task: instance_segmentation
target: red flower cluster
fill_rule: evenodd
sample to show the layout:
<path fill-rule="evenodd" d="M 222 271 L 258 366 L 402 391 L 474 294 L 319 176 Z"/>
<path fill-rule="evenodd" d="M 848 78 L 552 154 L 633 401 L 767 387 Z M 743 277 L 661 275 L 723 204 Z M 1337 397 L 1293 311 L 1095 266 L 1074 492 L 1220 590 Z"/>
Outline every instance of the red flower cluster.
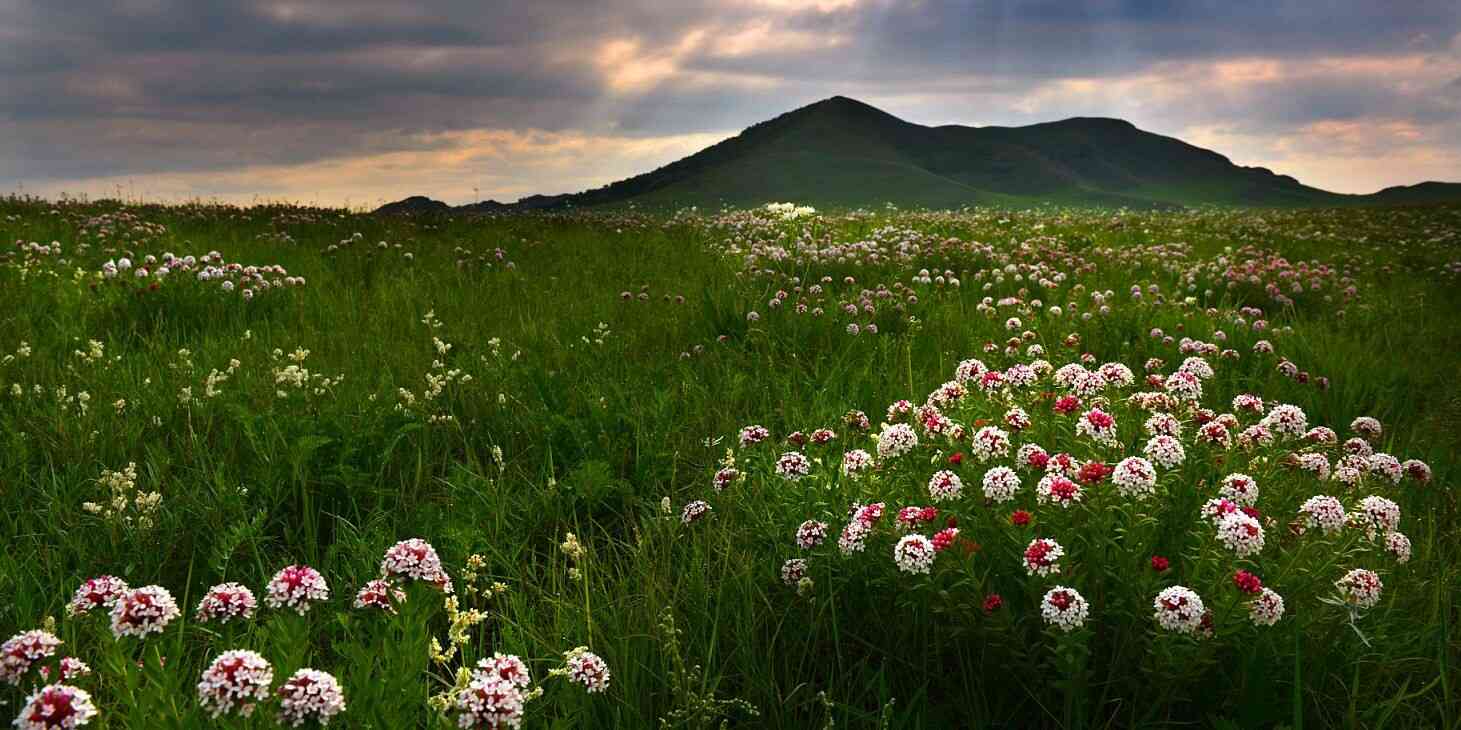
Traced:
<path fill-rule="evenodd" d="M 1256 594 L 1260 592 L 1263 587 L 1261 579 L 1257 576 L 1245 570 L 1238 570 L 1233 577 L 1234 583 L 1241 592 L 1248 594 Z"/>
<path fill-rule="evenodd" d="M 1081 466 L 1078 474 L 1078 478 L 1080 482 L 1089 486 L 1093 486 L 1102 482 L 1112 473 L 1113 469 L 1105 464 L 1100 462 L 1089 462 Z"/>

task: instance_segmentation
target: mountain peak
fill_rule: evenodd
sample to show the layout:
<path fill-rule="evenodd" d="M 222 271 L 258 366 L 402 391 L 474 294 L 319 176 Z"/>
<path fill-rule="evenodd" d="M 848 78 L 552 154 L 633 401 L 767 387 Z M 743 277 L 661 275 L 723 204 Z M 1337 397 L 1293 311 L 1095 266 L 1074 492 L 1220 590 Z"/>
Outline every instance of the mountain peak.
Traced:
<path fill-rule="evenodd" d="M 1176 139 L 1144 131 L 1123 119 L 1095 116 L 1077 117 L 1020 127 L 925 126 L 905 121 L 857 99 L 835 95 L 787 112 L 689 156 L 649 172 L 577 194 L 526 197 L 513 204 L 479 204 L 479 209 L 536 210 L 633 203 L 654 207 L 752 205 L 787 200 L 827 207 L 856 207 L 889 204 L 952 209 L 968 205 L 1025 205 L 1046 203 L 1118 207 L 1168 207 L 1188 205 L 1326 206 L 1345 204 L 1461 200 L 1461 185 L 1425 184 L 1367 196 L 1339 195 L 1303 185 L 1293 178 L 1263 169 L 1238 166 L 1222 155 Z M 382 209 L 404 212 L 435 211 L 446 206 L 433 200 L 412 199 Z"/>

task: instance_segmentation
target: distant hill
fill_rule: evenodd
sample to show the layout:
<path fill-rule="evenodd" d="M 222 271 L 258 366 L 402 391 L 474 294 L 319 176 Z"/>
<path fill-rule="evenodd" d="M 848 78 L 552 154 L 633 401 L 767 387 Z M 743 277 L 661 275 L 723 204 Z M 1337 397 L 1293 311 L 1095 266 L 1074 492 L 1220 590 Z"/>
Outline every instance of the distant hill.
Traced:
<path fill-rule="evenodd" d="M 463 208 L 481 210 L 545 209 L 634 203 L 645 206 L 683 206 L 756 205 L 774 200 L 826 206 L 867 206 L 885 203 L 936 208 L 978 205 L 1049 203 L 1099 206 L 1170 207 L 1211 204 L 1285 207 L 1461 201 L 1461 184 L 1431 183 L 1387 189 L 1373 195 L 1345 195 L 1314 188 L 1264 168 L 1237 166 L 1221 154 L 1146 131 L 1118 118 L 1081 117 L 1020 127 L 923 126 L 907 122 L 859 101 L 837 96 L 788 112 L 687 157 L 640 175 L 577 194 L 529 197 L 511 205 L 488 201 Z"/>

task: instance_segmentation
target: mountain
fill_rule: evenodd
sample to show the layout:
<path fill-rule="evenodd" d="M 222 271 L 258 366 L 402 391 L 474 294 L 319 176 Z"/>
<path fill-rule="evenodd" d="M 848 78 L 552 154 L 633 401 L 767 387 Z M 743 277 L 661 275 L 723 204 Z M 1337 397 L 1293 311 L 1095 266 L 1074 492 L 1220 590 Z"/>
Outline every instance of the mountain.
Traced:
<path fill-rule="evenodd" d="M 425 196 L 418 195 L 388 203 L 376 209 L 375 213 L 385 215 L 413 215 L 445 213 L 451 211 L 451 206 L 443 202 L 431 199 Z"/>
<path fill-rule="evenodd" d="M 1450 202 L 1461 200 L 1461 183 L 1449 183 L 1433 181 L 1427 181 L 1415 185 L 1388 187 L 1372 195 L 1366 197 L 1393 204 L 1420 204 Z"/>
<path fill-rule="evenodd" d="M 924 126 L 908 122 L 857 100 L 837 96 L 788 112 L 687 157 L 640 175 L 577 194 L 529 197 L 502 209 L 515 210 L 626 204 L 654 207 L 752 205 L 781 200 L 835 207 L 889 204 L 943 208 L 967 205 L 1024 205 L 1043 202 L 1098 206 L 1171 207 L 1203 204 L 1288 207 L 1461 201 L 1461 184 L 1425 183 L 1359 196 L 1334 193 L 1303 185 L 1294 178 L 1259 167 L 1239 167 L 1221 154 L 1140 129 L 1121 119 L 1083 117 L 1019 127 Z"/>

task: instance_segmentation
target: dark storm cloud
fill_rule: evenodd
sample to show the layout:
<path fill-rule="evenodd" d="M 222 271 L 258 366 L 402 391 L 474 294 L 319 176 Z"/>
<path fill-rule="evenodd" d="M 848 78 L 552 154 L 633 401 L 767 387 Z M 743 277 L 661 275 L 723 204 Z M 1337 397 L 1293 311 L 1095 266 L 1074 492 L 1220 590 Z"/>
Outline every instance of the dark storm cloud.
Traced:
<path fill-rule="evenodd" d="M 1404 122 L 1424 141 L 1455 128 L 1461 65 L 1461 3 L 1419 0 L 1403 3 L 1313 2 L 1037 2 L 705 0 L 669 3 L 652 0 L 403 3 L 290 0 L 119 0 L 107 3 L 0 0 L 0 124 L 8 129 L 0 146 L 0 183 L 294 165 L 454 144 L 452 134 L 486 129 L 651 137 L 734 130 L 806 102 L 839 93 L 862 97 L 921 122 L 1021 123 L 1077 113 L 1131 116 L 1161 131 L 1219 127 L 1245 134 L 1286 134 L 1316 123 Z M 1203 69 L 1255 57 L 1279 64 L 1273 73 L 1204 74 Z M 1129 89 L 1123 96 L 1082 85 L 1065 94 L 1061 82 L 1074 79 Z M 1378 66 L 1325 66 L 1335 59 L 1377 59 Z"/>

